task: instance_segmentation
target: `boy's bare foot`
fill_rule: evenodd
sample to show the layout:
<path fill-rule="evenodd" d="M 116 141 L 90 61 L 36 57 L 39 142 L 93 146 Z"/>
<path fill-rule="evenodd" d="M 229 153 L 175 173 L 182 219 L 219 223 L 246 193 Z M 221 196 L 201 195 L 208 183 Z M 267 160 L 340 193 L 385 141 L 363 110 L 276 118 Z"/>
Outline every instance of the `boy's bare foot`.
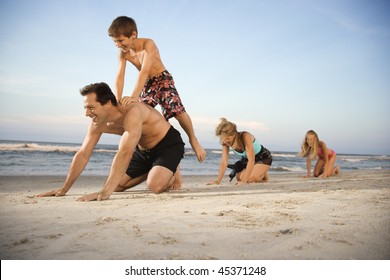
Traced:
<path fill-rule="evenodd" d="M 200 144 L 197 140 L 196 138 L 195 141 L 191 141 L 190 139 L 190 143 L 196 155 L 199 162 L 203 162 L 205 159 L 207 154 L 205 150 Z"/>

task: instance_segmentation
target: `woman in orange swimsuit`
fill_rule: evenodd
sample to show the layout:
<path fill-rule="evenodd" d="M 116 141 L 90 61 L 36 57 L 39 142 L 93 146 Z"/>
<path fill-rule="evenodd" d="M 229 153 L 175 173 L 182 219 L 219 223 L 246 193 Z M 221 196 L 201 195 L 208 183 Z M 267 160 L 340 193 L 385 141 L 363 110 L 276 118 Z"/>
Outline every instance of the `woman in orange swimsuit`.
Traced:
<path fill-rule="evenodd" d="M 311 173 L 311 160 L 318 158 L 314 170 L 314 177 L 319 177 L 324 178 L 335 175 L 339 174 L 340 171 L 339 166 L 334 166 L 336 159 L 336 153 L 331 149 L 327 148 L 325 142 L 319 140 L 317 133 L 310 129 L 306 134 L 305 138 L 301 147 L 300 156 L 306 157 L 307 161 L 307 176 L 303 176 L 306 178 L 310 177 Z"/>

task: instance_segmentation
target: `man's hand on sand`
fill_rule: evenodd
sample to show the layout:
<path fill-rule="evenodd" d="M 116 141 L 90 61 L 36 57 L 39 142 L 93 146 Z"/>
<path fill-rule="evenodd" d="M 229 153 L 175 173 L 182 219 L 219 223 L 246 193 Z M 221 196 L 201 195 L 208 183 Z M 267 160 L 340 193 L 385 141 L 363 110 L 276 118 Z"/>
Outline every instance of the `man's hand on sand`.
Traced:
<path fill-rule="evenodd" d="M 82 202 L 97 201 L 108 200 L 110 196 L 103 193 L 103 191 L 100 191 L 100 192 L 88 194 L 81 197 L 76 200 Z"/>
<path fill-rule="evenodd" d="M 63 196 L 67 193 L 61 188 L 59 189 L 54 190 L 44 193 L 42 193 L 35 196 L 40 197 L 46 197 L 53 196 L 60 197 L 58 196 Z"/>

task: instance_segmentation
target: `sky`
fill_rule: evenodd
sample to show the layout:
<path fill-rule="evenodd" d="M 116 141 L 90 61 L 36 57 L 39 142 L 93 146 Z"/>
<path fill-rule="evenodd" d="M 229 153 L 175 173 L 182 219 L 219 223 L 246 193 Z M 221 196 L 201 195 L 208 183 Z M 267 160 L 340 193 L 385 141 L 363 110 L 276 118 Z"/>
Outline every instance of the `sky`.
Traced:
<path fill-rule="evenodd" d="M 390 155 L 390 16 L 390 0 L 234 0 L 153 0 L 134 1 L 128 0 L 64 0 L 1 0 L 0 8 L 0 140 L 50 141 L 82 143 L 90 119 L 85 116 L 79 89 L 88 84 L 104 81 L 114 90 L 118 62 L 117 58 L 118 50 L 107 33 L 108 27 L 117 16 L 126 15 L 136 20 L 140 37 L 153 39 L 157 45 L 164 64 L 173 77 L 184 105 L 192 120 L 197 137 L 205 148 L 219 148 L 219 141 L 214 132 L 221 116 L 236 123 L 239 131 L 249 131 L 266 147 L 272 151 L 298 151 L 307 130 L 313 129 L 326 144 L 338 153 L 371 154 Z M 124 95 L 131 93 L 138 73 L 134 67 L 127 63 Z M 106 135 L 100 143 L 118 144 L 119 136 Z M 174 118 L 171 123 L 182 132 L 183 139 L 188 143 L 188 138 Z"/>

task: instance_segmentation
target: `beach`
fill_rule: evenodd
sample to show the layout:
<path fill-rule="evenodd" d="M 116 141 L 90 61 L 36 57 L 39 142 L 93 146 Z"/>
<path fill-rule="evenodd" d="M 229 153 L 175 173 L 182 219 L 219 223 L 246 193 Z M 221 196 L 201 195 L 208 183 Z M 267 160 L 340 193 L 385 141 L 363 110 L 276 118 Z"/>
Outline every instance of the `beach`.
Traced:
<path fill-rule="evenodd" d="M 226 177 L 220 186 L 206 186 L 216 176 L 183 176 L 183 186 L 181 191 L 173 191 L 157 195 L 149 192 L 144 184 L 122 193 L 114 193 L 108 201 L 94 202 L 76 202 L 77 198 L 87 193 L 100 190 L 106 178 L 102 176 L 81 176 L 66 196 L 38 198 L 37 194 L 60 187 L 64 180 L 65 176 L 0 176 L 0 205 L 1 260 L 118 260 L 126 259 L 147 260 L 306 260 L 390 260 L 390 170 L 344 171 L 338 176 L 322 179 L 315 178 L 303 179 L 302 174 L 290 173 L 271 174 L 269 182 L 237 186 Z"/>

